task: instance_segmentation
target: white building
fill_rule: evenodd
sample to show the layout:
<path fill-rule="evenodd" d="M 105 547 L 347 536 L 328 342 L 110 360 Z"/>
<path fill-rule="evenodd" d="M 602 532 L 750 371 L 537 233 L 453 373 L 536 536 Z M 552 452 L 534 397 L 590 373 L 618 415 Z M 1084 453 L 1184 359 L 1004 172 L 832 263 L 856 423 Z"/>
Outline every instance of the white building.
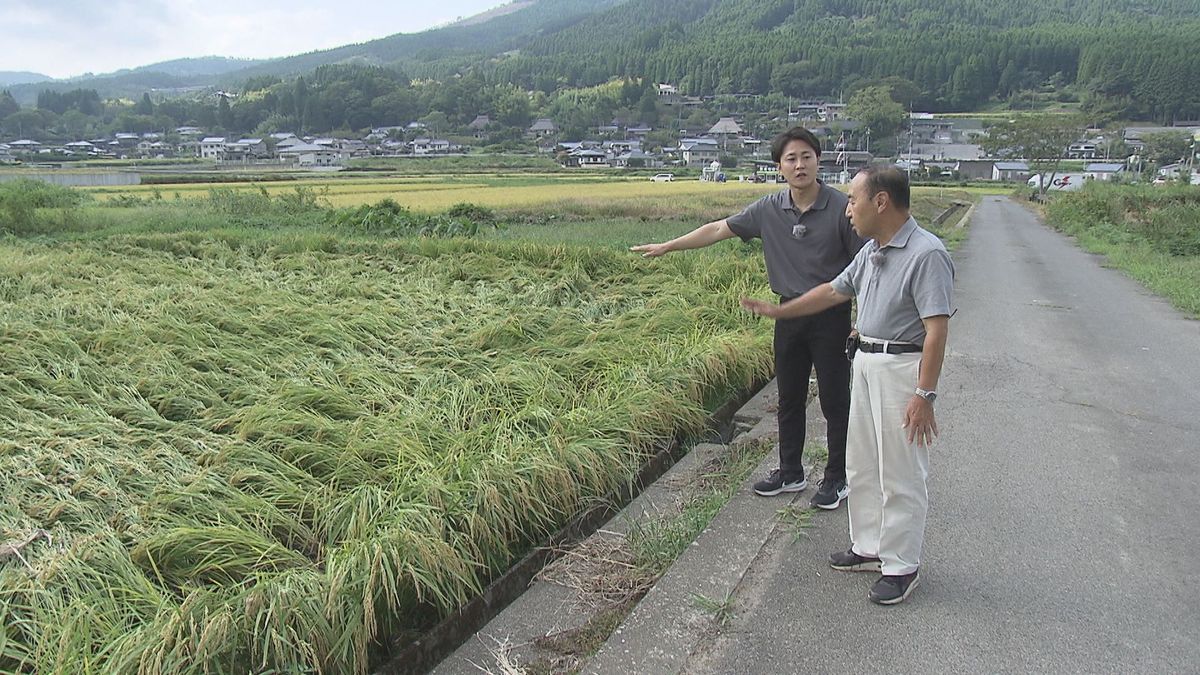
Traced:
<path fill-rule="evenodd" d="M 204 159 L 219 160 L 224 159 L 226 155 L 226 137 L 207 137 L 202 139 L 199 146 L 200 150 L 200 157 Z"/>

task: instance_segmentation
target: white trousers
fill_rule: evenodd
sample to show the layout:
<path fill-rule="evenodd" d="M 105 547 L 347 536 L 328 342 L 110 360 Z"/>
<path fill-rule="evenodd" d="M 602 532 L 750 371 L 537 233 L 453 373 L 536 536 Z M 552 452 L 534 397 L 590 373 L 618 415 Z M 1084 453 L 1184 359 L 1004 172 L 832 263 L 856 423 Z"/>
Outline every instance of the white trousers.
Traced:
<path fill-rule="evenodd" d="M 848 510 L 852 550 L 859 555 L 880 558 L 884 575 L 903 575 L 915 571 L 919 564 L 928 504 L 926 481 L 928 470 L 928 450 L 906 440 L 907 429 L 902 428 L 904 414 L 917 386 L 921 353 L 877 354 L 859 352 L 853 361 L 846 469 L 849 489 Z"/>

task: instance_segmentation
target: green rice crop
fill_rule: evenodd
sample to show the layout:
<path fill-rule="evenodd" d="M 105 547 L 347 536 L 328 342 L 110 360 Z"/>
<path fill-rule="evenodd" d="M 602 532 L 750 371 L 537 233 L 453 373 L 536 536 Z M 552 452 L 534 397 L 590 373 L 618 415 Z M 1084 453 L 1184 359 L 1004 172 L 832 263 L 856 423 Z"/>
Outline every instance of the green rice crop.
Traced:
<path fill-rule="evenodd" d="M 738 310 L 738 296 L 767 294 L 760 257 L 698 253 L 648 261 L 620 251 L 524 242 L 345 238 L 315 231 L 209 230 L 50 239 L 0 239 L 0 544 L 21 540 L 40 527 L 52 537 L 0 562 L 0 672 L 365 672 L 388 658 L 391 639 L 421 631 L 480 591 L 482 584 L 585 505 L 622 485 L 664 440 L 700 428 L 708 404 L 771 373 L 770 326 Z"/>

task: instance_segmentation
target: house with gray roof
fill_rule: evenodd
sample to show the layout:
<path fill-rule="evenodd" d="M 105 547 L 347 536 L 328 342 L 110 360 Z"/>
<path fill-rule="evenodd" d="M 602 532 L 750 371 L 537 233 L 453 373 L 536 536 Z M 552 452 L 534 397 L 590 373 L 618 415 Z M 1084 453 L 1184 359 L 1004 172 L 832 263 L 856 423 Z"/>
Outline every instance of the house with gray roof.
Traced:
<path fill-rule="evenodd" d="M 225 158 L 227 141 L 225 137 L 206 137 L 201 140 L 199 145 L 200 157 L 204 159 L 220 160 Z"/>
<path fill-rule="evenodd" d="M 1030 174 L 1030 170 L 1027 163 L 1022 161 L 1007 161 L 1003 162 L 995 162 L 993 166 L 992 175 L 992 180 L 1005 181 L 1024 181 L 1028 179 Z"/>
<path fill-rule="evenodd" d="M 706 132 L 711 136 L 734 136 L 742 134 L 743 131 L 739 124 L 731 117 L 722 117 Z"/>
<path fill-rule="evenodd" d="M 994 166 L 994 160 L 984 159 L 968 159 L 966 160 L 959 160 L 954 163 L 953 170 L 958 173 L 960 177 L 969 180 L 991 180 Z"/>
<path fill-rule="evenodd" d="M 1104 181 L 1111 180 L 1126 169 L 1124 163 L 1088 163 L 1084 170 L 1086 176 L 1092 179 Z"/>
<path fill-rule="evenodd" d="M 558 133 L 558 127 L 550 118 L 540 118 L 534 122 L 528 130 L 530 134 L 539 137 L 544 137 L 553 135 Z"/>
<path fill-rule="evenodd" d="M 719 148 L 716 140 L 709 138 L 686 138 L 681 140 L 678 151 L 684 164 L 690 167 L 704 167 L 719 159 Z"/>
<path fill-rule="evenodd" d="M 638 167 L 649 168 L 657 168 L 661 166 L 661 161 L 657 156 L 647 153 L 640 149 L 633 149 L 612 159 L 611 165 L 620 168 Z"/>
<path fill-rule="evenodd" d="M 609 162 L 609 155 L 601 150 L 578 149 L 568 154 L 567 163 L 568 166 L 588 167 L 601 167 L 608 166 Z"/>
<path fill-rule="evenodd" d="M 240 146 L 244 155 L 255 158 L 266 158 L 271 156 L 271 151 L 264 139 L 258 138 L 244 138 L 237 141 L 236 145 Z"/>
<path fill-rule="evenodd" d="M 339 151 L 327 146 L 308 143 L 299 143 L 279 150 L 278 154 L 281 163 L 297 165 L 303 167 L 328 167 L 342 165 L 342 156 Z"/>

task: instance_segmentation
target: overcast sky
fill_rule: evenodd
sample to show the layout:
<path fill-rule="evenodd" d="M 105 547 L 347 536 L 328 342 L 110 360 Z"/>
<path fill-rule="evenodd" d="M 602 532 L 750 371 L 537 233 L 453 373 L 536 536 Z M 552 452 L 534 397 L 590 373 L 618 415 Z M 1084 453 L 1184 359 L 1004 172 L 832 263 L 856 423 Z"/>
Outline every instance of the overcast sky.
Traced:
<path fill-rule="evenodd" d="M 398 2 L 367 0 L 0 0 L 0 23 L 4 34 L 0 41 L 0 71 L 33 71 L 57 78 L 114 71 L 179 58 L 211 55 L 248 58 L 285 56 L 403 33 L 417 32 L 507 4 L 509 0 L 405 0 Z"/>

